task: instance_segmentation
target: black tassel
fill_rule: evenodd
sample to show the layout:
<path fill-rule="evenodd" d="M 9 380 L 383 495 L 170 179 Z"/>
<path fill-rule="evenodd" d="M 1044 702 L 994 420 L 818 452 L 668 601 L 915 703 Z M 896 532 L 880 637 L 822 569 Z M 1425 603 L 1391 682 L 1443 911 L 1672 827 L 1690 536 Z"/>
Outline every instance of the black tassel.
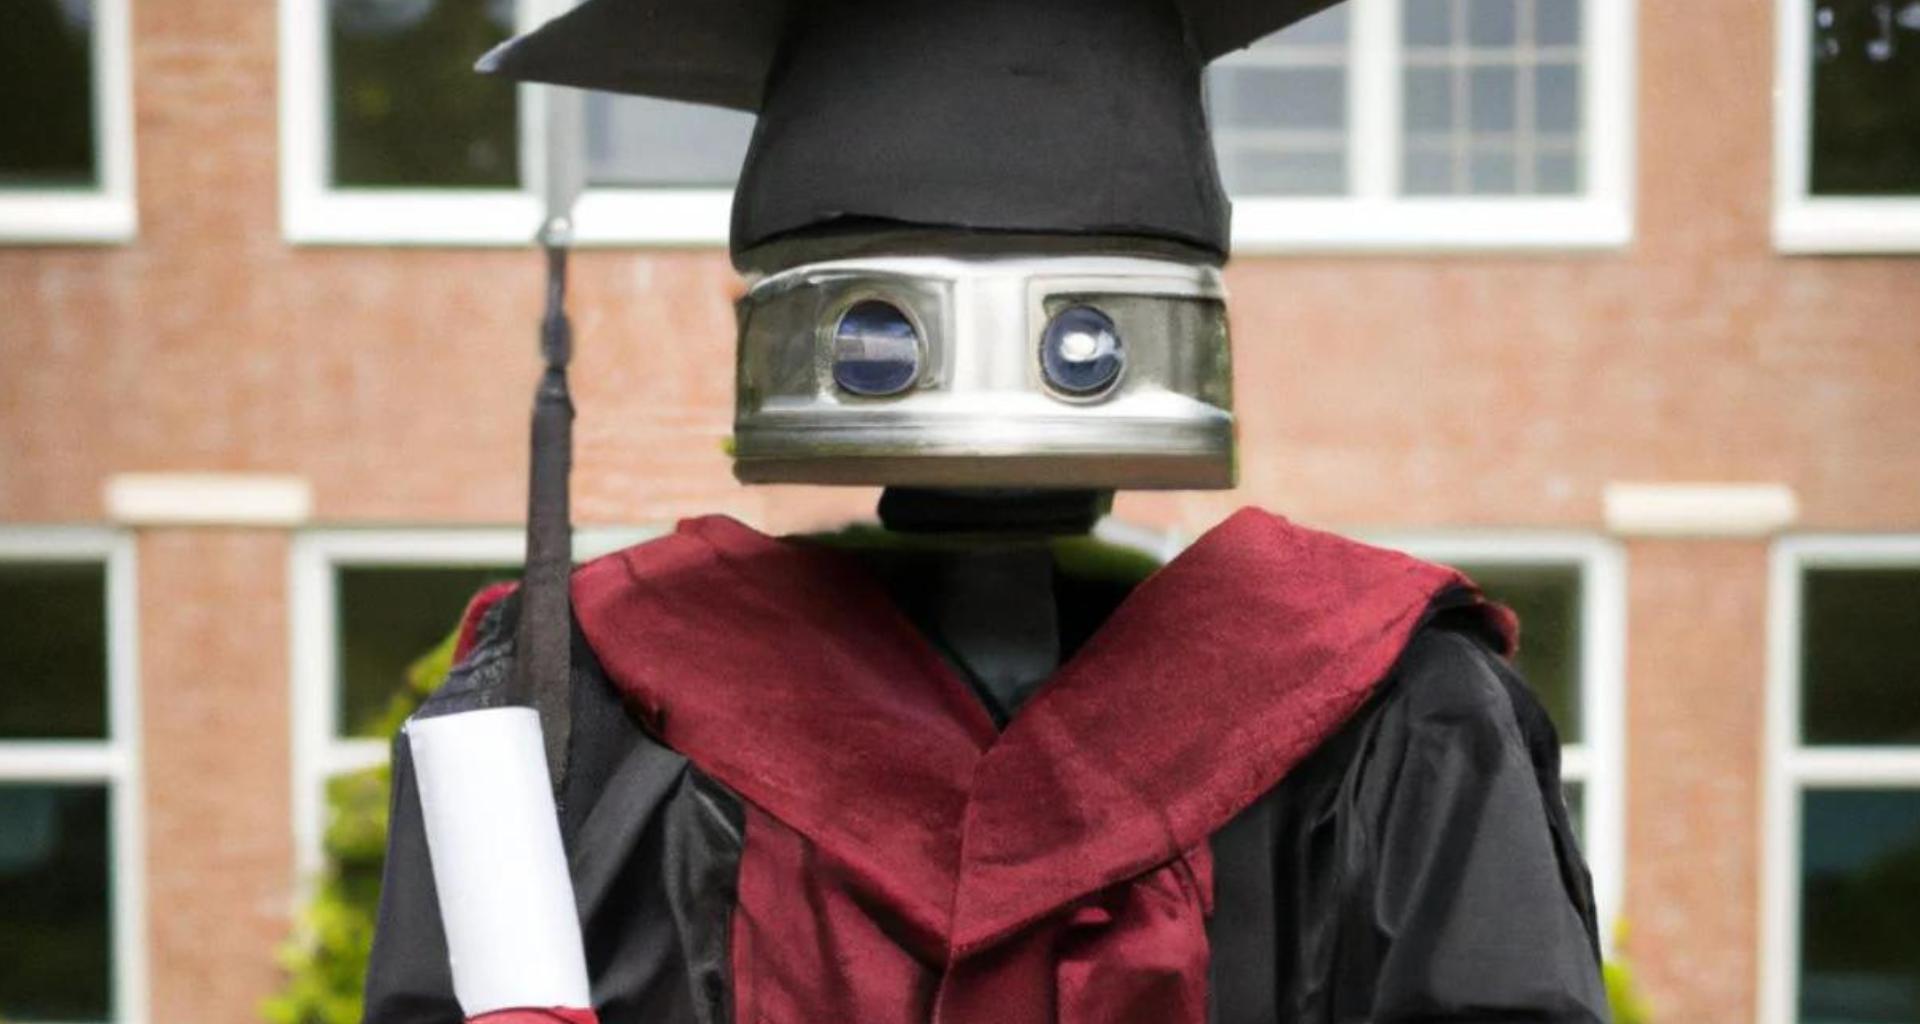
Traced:
<path fill-rule="evenodd" d="M 565 308 L 567 250 L 562 229 L 543 233 L 547 266 L 546 307 L 541 326 L 541 346 L 545 367 L 535 397 L 532 420 L 530 482 L 525 561 L 512 688 L 514 703 L 534 706 L 540 714 L 550 775 L 557 793 L 566 778 L 571 722 L 571 643 L 570 578 L 572 566 L 569 482 L 573 412 L 566 372 L 571 355 L 571 329 Z"/>

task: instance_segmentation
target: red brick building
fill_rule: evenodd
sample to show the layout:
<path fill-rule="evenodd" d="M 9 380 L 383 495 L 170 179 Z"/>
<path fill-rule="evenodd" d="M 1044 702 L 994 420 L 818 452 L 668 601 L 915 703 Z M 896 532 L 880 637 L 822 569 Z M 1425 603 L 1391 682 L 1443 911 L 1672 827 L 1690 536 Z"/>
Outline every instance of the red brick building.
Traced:
<path fill-rule="evenodd" d="M 1657 1020 L 1716 1024 L 1920 1020 L 1920 916 L 1909 902 L 1920 853 L 1920 110 L 1920 1 L 1356 0 L 1222 65 L 1210 87 L 1222 163 L 1238 203 L 1231 288 L 1242 445 L 1242 486 L 1227 493 L 1122 496 L 1113 532 L 1167 550 L 1246 503 L 1464 564 L 1531 615 L 1529 669 L 1567 733 L 1569 776 L 1608 916 L 1631 923 L 1627 946 Z M 516 560 L 541 273 L 532 251 L 541 125 L 527 96 L 465 77 L 464 61 L 554 0 L 10 0 L 0 128 L 0 815 L 0 1017 L 28 1020 L 241 1024 L 279 981 L 272 955 L 316 856 L 321 782 L 382 753 L 363 725 L 406 659 L 442 631 L 466 590 Z M 873 492 L 736 486 L 721 447 L 730 427 L 733 272 L 724 253 L 726 189 L 746 126 L 715 112 L 595 102 L 592 190 L 579 211 L 576 508 L 583 550 L 602 550 L 691 513 L 724 512 L 779 531 L 870 515 Z"/>

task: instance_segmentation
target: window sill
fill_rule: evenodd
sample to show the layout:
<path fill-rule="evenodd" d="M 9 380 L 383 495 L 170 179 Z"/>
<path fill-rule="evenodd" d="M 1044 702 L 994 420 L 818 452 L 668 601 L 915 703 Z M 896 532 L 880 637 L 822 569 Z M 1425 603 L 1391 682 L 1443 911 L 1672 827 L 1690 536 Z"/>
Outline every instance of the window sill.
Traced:
<path fill-rule="evenodd" d="M 1611 250 L 1627 247 L 1633 234 L 1631 213 L 1620 205 L 1591 199 L 1481 198 L 1358 200 L 1241 199 L 1234 203 L 1234 251 L 1236 255 L 1343 253 L 1453 253 Z"/>
<path fill-rule="evenodd" d="M 134 241 L 137 235 L 137 209 L 132 198 L 93 192 L 8 190 L 0 194 L 0 245 L 120 244 Z"/>
<path fill-rule="evenodd" d="M 1783 203 L 1776 209 L 1773 228 L 1775 248 L 1782 253 L 1805 255 L 1856 255 L 1920 253 L 1920 197 L 1906 198 L 1803 198 Z"/>

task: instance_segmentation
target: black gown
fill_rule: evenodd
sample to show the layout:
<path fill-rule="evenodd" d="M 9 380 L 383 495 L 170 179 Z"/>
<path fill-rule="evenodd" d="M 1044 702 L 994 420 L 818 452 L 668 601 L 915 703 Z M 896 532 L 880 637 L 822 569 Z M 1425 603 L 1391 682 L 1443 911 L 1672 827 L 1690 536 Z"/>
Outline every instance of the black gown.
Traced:
<path fill-rule="evenodd" d="M 1302 1024 L 1417 1021 L 1596 1022 L 1607 1020 L 1590 883 L 1560 790 L 1558 738 L 1541 705 L 1471 620 L 1441 609 L 1416 631 L 1389 675 L 1363 707 L 1292 771 L 1212 836 L 1214 909 L 1206 927 L 1210 951 L 1208 1016 L 1212 1024 Z M 560 806 L 597 1008 L 605 1024 L 731 1024 L 728 927 L 745 820 L 740 798 L 634 723 L 584 635 L 575 632 L 572 755 Z M 455 1024 L 463 1015 L 454 999 L 412 768 L 404 741 L 396 745 L 389 855 L 366 998 L 367 1024 Z M 421 713 L 434 714 L 497 705 L 510 672 L 516 602 L 509 597 L 485 615 L 476 647 Z M 1061 646 L 1069 652 L 1125 593 L 1124 585 L 1057 576 Z M 921 570 L 898 557 L 869 556 L 868 566 L 915 621 Z"/>

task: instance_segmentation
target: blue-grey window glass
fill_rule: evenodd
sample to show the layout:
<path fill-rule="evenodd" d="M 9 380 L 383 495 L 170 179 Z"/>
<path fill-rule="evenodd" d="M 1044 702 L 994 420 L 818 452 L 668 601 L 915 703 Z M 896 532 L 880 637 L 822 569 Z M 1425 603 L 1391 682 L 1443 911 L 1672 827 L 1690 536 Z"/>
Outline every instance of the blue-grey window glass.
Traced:
<path fill-rule="evenodd" d="M 740 172 L 755 121 L 749 113 L 654 99 L 595 93 L 587 100 L 588 178 L 593 185 L 612 187 L 685 187 L 732 188 Z"/>
<path fill-rule="evenodd" d="M 0 3 L 0 188 L 93 187 L 99 180 L 95 112 L 94 67 L 94 12 L 91 0 L 5 0 Z"/>
<path fill-rule="evenodd" d="M 1920 0 L 1817 0 L 1812 6 L 1811 92 L 1809 189 L 1814 195 L 1920 196 Z"/>
<path fill-rule="evenodd" d="M 520 180 L 518 95 L 512 83 L 473 72 L 474 60 L 511 34 L 514 24 L 513 0 L 327 0 L 331 130 L 331 182 L 338 187 L 500 188 L 516 186 Z"/>
<path fill-rule="evenodd" d="M 1564 743 L 1578 743 L 1583 739 L 1581 658 L 1583 601 L 1581 569 L 1572 565 L 1463 564 L 1458 567 L 1478 583 L 1490 599 L 1511 608 L 1520 619 L 1523 640 L 1515 664 L 1551 716 Z"/>
<path fill-rule="evenodd" d="M 1803 581 L 1801 725 L 1803 743 L 1815 744 L 1920 746 L 1920 567 L 1910 568 L 1817 568 L 1806 571 Z"/>
<path fill-rule="evenodd" d="M 512 568 L 469 566 L 430 567 L 353 566 L 337 569 L 338 676 L 338 734 L 346 736 L 374 736 L 370 729 L 381 720 L 394 697 L 402 691 L 410 665 L 441 643 L 457 626 L 470 600 L 489 584 L 516 578 Z"/>
<path fill-rule="evenodd" d="M 1241 196 L 1335 196 L 1347 192 L 1349 142 L 1347 76 L 1350 16 L 1345 4 L 1322 12 L 1217 62 L 1207 75 L 1207 101 L 1220 171 L 1229 193 Z"/>
<path fill-rule="evenodd" d="M 106 572 L 100 563 L 29 563 L 0 561 L 0 740 L 105 739 L 108 733 Z"/>
<path fill-rule="evenodd" d="M 1809 789 L 1802 792 L 1800 959 L 1798 1021 L 1802 1024 L 1907 1024 L 1920 1019 L 1920 791 L 1895 789 Z"/>
<path fill-rule="evenodd" d="M 15 1021 L 106 1021 L 114 1016 L 113 991 L 111 838 L 108 790 L 100 784 L 25 784 L 0 782 L 0 1019 Z"/>
<path fill-rule="evenodd" d="M 1408 195 L 1566 195 L 1581 192 L 1584 75 L 1581 30 L 1583 0 L 1402 0 L 1402 139 L 1401 190 Z"/>

